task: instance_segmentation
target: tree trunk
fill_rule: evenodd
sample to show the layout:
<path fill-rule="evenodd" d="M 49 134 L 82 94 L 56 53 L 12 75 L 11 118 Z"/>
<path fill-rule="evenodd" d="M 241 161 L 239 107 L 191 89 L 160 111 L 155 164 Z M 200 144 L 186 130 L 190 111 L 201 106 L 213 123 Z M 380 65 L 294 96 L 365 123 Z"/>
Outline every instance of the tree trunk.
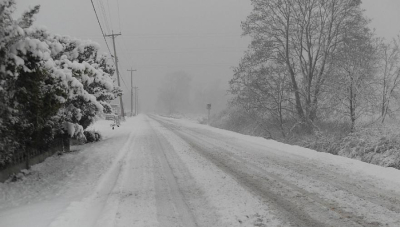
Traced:
<path fill-rule="evenodd" d="M 354 107 L 355 101 L 355 95 L 353 93 L 353 86 L 351 81 L 350 88 L 349 101 L 350 111 L 351 127 L 351 132 L 354 132 L 355 128 L 355 123 L 356 119 L 355 114 L 355 105 Z"/>
<path fill-rule="evenodd" d="M 294 91 L 296 105 L 296 109 L 300 119 L 304 122 L 306 120 L 305 117 L 303 109 L 301 103 L 300 93 L 299 90 L 295 76 L 295 73 L 291 65 L 290 60 L 291 57 L 289 51 L 289 39 L 290 41 L 289 33 L 290 21 L 290 17 L 288 16 L 286 20 L 285 37 L 285 62 L 289 72 L 292 84 L 292 87 Z"/>

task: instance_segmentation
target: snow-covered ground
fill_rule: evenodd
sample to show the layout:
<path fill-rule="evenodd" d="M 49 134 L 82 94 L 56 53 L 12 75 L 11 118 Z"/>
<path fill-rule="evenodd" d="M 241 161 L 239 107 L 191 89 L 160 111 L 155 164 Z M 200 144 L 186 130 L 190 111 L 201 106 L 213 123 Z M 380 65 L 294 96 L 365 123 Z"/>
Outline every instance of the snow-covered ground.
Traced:
<path fill-rule="evenodd" d="M 94 186 L 97 185 L 100 178 L 110 167 L 116 156 L 127 141 L 132 130 L 131 124 L 135 124 L 133 119 L 116 130 L 112 130 L 109 121 L 98 121 L 92 128 L 102 132 L 104 138 L 101 142 L 72 147 L 73 152 L 59 156 L 54 156 L 49 158 L 43 163 L 33 166 L 29 174 L 22 181 L 5 183 L 0 183 L 0 226 L 47 226 L 70 205 L 71 202 L 78 201 L 87 196 L 92 194 Z"/>
<path fill-rule="evenodd" d="M 0 184 L 0 226 L 50 226 L 54 227 L 75 226 L 183 226 L 354 226 L 400 226 L 400 171 L 392 168 L 385 168 L 342 157 L 317 152 L 307 149 L 218 129 L 184 120 L 152 116 L 139 115 L 124 122 L 121 127 L 111 131 L 108 121 L 99 121 L 92 127 L 102 133 L 105 139 L 101 142 L 74 147 L 74 152 L 60 156 L 55 156 L 36 166 L 20 181 Z"/>

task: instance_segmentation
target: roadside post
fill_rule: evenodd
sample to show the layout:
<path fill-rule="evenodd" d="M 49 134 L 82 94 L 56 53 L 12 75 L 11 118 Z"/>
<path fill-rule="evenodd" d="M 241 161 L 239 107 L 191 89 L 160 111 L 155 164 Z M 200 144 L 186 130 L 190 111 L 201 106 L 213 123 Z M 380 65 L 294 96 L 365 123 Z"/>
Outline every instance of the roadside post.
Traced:
<path fill-rule="evenodd" d="M 210 116 L 211 104 L 207 104 L 208 116 L 208 126 L 210 122 Z"/>

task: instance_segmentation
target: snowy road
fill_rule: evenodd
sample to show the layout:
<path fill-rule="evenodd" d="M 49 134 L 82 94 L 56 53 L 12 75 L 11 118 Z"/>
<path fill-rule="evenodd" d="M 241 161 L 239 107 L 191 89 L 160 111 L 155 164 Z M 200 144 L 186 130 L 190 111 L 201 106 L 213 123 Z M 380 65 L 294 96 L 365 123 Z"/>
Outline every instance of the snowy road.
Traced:
<path fill-rule="evenodd" d="M 160 226 L 164 227 L 175 226 L 189 227 L 194 226 L 302 226 L 306 227 L 319 226 L 400 226 L 400 171 L 372 165 L 349 159 L 282 144 L 260 138 L 246 136 L 193 123 L 188 121 L 141 115 L 124 123 L 121 128 L 114 131 L 104 128 L 105 140 L 96 144 L 82 146 L 78 152 L 51 159 L 33 168 L 32 174 L 23 181 L 0 185 L 0 226 L 50 226 L 54 227 L 75 226 Z M 71 163 L 46 175 L 45 168 L 60 163 Z"/>

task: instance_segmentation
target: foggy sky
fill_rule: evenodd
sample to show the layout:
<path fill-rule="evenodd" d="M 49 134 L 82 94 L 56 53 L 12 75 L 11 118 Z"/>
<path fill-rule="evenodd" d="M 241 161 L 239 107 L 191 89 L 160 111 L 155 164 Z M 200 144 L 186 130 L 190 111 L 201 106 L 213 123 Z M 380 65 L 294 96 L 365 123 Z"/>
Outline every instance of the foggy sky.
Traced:
<path fill-rule="evenodd" d="M 116 44 L 119 58 L 119 66 L 123 81 L 121 86 L 124 90 L 125 109 L 130 110 L 130 73 L 126 71 L 132 67 L 138 71 L 133 73 L 134 86 L 138 86 L 140 91 L 139 96 L 142 109 L 153 109 L 161 79 L 167 74 L 182 70 L 193 77 L 192 87 L 202 88 L 219 82 L 221 89 L 227 89 L 229 80 L 232 76 L 232 67 L 237 66 L 250 41 L 247 37 L 241 37 L 242 32 L 240 24 L 250 12 L 252 8 L 249 0 L 98 0 L 93 0 L 104 30 L 106 34 L 122 32 L 122 36 L 118 36 Z M 50 32 L 63 35 L 67 35 L 78 38 L 94 40 L 100 44 L 102 52 L 108 52 L 93 10 L 90 0 L 17 0 L 17 11 L 15 15 L 19 15 L 30 6 L 41 5 L 41 9 L 35 24 L 47 27 Z M 400 31 L 400 0 L 363 0 L 363 6 L 366 10 L 366 15 L 372 19 L 371 27 L 375 28 L 378 35 L 390 39 L 395 37 Z M 108 38 L 108 43 L 112 51 L 112 42 Z M 107 22 L 104 21 L 103 10 L 107 17 Z"/>

